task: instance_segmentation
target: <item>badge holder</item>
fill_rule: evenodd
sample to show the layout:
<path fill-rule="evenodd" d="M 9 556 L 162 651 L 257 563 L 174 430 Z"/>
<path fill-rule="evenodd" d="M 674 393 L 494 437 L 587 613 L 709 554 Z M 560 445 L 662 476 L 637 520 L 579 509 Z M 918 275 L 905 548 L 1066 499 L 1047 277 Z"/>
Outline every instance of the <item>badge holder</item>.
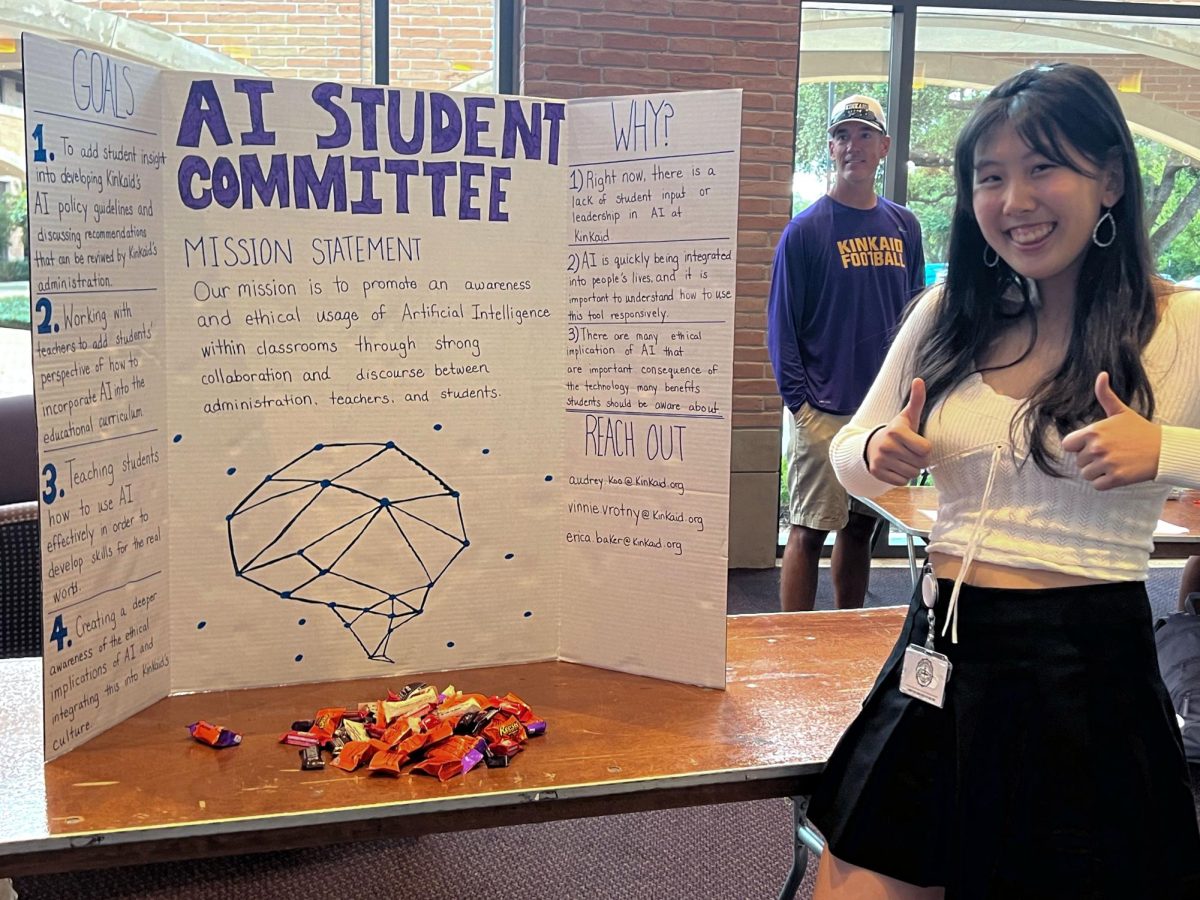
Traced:
<path fill-rule="evenodd" d="M 928 620 L 927 634 L 924 646 L 910 643 L 905 652 L 900 681 L 900 692 L 941 709 L 944 704 L 946 686 L 951 673 L 952 665 L 948 658 L 935 650 L 934 638 L 936 629 L 935 608 L 938 596 L 938 583 L 927 564 L 921 580 L 921 592 L 923 604 L 926 608 Z"/>

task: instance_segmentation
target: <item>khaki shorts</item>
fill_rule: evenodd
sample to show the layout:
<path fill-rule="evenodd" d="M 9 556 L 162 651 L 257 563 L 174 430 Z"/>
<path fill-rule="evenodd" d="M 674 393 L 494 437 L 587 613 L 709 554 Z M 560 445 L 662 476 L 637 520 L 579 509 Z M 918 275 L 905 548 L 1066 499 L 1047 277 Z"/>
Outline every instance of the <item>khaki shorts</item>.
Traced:
<path fill-rule="evenodd" d="M 794 427 L 789 453 L 788 484 L 790 502 L 789 517 L 791 524 L 824 531 L 838 531 L 847 525 L 849 511 L 873 516 L 869 507 L 848 495 L 836 477 L 829 456 L 830 443 L 838 431 L 851 417 L 826 413 L 805 404 L 793 415 Z"/>

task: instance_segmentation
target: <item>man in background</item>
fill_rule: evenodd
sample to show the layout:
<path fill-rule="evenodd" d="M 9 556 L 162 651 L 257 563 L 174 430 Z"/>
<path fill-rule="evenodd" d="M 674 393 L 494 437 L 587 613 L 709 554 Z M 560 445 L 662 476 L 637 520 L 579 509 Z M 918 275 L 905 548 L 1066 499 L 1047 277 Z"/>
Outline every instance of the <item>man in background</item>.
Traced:
<path fill-rule="evenodd" d="M 875 521 L 865 506 L 849 498 L 836 479 L 828 455 L 831 438 L 857 409 L 880 367 L 902 309 L 924 287 L 924 260 L 919 223 L 910 211 L 875 194 L 876 173 L 890 146 L 881 105 L 872 98 L 855 94 L 835 105 L 827 130 L 835 180 L 827 194 L 793 218 L 783 232 L 776 251 L 767 316 L 767 340 L 774 372 L 785 405 L 794 417 L 794 437 L 789 449 L 790 530 L 781 570 L 781 608 L 787 612 L 813 609 L 821 550 L 829 530 L 837 532 L 830 568 L 837 608 L 860 608 L 864 603 L 869 577 L 871 536 Z"/>

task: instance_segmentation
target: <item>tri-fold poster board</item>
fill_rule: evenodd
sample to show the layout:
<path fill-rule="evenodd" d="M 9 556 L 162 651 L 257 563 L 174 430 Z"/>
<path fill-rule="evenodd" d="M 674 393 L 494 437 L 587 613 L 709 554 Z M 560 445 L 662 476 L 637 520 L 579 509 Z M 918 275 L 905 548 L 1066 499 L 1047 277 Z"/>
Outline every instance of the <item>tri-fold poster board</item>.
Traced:
<path fill-rule="evenodd" d="M 46 758 L 54 758 L 170 693 L 405 674 L 556 659 L 715 687 L 724 687 L 729 463 L 741 93 L 722 91 L 563 101 L 162 70 L 95 50 L 26 35 L 23 44 L 30 222 L 34 384 L 39 426 Z"/>

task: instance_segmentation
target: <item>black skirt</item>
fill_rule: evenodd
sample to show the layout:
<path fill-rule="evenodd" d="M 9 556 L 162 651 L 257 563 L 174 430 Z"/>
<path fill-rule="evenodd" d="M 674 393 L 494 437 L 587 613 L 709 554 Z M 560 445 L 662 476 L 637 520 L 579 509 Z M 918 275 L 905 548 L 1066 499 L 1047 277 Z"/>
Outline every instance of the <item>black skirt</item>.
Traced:
<path fill-rule="evenodd" d="M 808 811 L 837 858 L 921 886 L 945 886 L 947 898 L 1200 898 L 1200 837 L 1178 725 L 1158 670 L 1149 605 L 1142 582 L 1043 590 L 1001 590 L 964 586 L 959 599 L 959 644 L 937 635 L 936 647 L 954 663 L 942 710 L 900 693 L 898 686 L 905 647 L 925 643 L 928 617 L 916 591 L 900 637 L 859 714 L 833 751 Z M 941 580 L 936 615 L 940 633 L 952 584 Z"/>

